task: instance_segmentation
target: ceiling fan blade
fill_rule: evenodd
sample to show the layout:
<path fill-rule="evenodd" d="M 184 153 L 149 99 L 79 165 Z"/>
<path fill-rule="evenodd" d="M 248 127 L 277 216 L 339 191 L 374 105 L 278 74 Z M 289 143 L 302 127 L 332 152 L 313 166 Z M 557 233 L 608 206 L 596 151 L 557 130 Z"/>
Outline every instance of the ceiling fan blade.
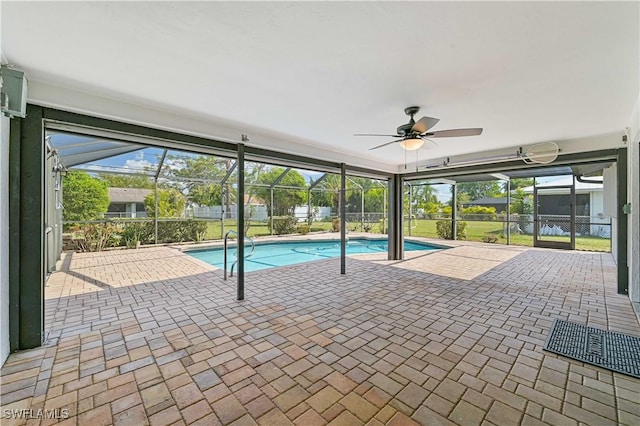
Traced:
<path fill-rule="evenodd" d="M 354 136 L 374 136 L 391 137 L 402 137 L 402 135 L 398 135 L 380 134 L 354 134 Z"/>
<path fill-rule="evenodd" d="M 419 121 L 414 124 L 412 128 L 412 132 L 423 133 L 427 131 L 437 124 L 440 120 L 436 118 L 426 117 L 422 117 Z"/>
<path fill-rule="evenodd" d="M 370 150 L 374 150 L 391 144 L 401 142 L 405 139 L 398 139 L 400 140 L 396 140 L 385 143 L 374 147 L 369 149 Z"/>
<path fill-rule="evenodd" d="M 458 129 L 444 130 L 432 132 L 428 133 L 424 136 L 437 138 L 438 137 L 454 137 L 471 136 L 480 135 L 484 129 L 480 128 L 469 128 L 467 129 Z"/>

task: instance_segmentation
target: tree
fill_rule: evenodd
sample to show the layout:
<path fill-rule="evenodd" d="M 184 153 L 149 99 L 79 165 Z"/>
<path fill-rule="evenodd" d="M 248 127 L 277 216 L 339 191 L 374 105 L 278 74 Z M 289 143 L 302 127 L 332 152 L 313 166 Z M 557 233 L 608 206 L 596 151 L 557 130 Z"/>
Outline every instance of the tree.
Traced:
<path fill-rule="evenodd" d="M 203 206 L 222 205 L 222 192 L 220 183 L 225 175 L 230 163 L 221 163 L 216 157 L 207 155 L 190 156 L 186 157 L 169 155 L 165 161 L 166 165 L 171 164 L 171 166 L 163 166 L 161 173 L 162 177 L 170 181 L 169 186 L 186 195 L 187 199 L 191 202 Z"/>
<path fill-rule="evenodd" d="M 482 181 L 478 182 L 462 182 L 457 184 L 457 190 L 458 194 L 467 193 L 471 202 L 472 201 L 486 197 L 498 197 L 502 195 L 502 192 L 498 181 Z"/>
<path fill-rule="evenodd" d="M 147 175 L 139 173 L 132 175 L 118 175 L 106 173 L 99 173 L 99 178 L 107 182 L 108 187 L 125 188 L 135 188 L 154 189 L 154 182 Z"/>
<path fill-rule="evenodd" d="M 186 203 L 186 199 L 184 195 L 174 188 L 167 188 L 165 189 L 158 189 L 157 193 L 158 199 L 158 217 L 182 217 L 184 213 Z M 144 199 L 145 211 L 147 212 L 148 216 L 155 217 L 155 198 L 154 194 L 150 194 Z"/>
<path fill-rule="evenodd" d="M 290 170 L 279 183 L 279 185 L 293 187 L 298 187 L 301 189 L 286 188 L 274 188 L 274 216 L 293 215 L 296 206 L 301 205 L 307 202 L 307 184 L 303 176 L 295 170 Z M 264 185 L 272 185 L 285 170 L 280 167 L 272 167 L 272 168 L 259 174 L 257 178 L 257 183 Z M 251 194 L 263 200 L 267 206 L 269 213 L 271 210 L 271 192 L 268 186 L 253 186 L 249 188 Z"/>
<path fill-rule="evenodd" d="M 63 219 L 66 221 L 82 221 L 96 219 L 102 216 L 108 210 L 109 204 L 108 186 L 106 182 L 98 178 L 92 177 L 87 173 L 82 171 L 70 170 L 63 179 Z"/>
<path fill-rule="evenodd" d="M 533 178 L 512 178 L 514 179 L 510 179 L 510 184 L 511 190 L 514 190 L 523 188 L 534 185 L 533 184 Z M 503 192 L 507 192 L 508 185 L 506 181 L 504 181 L 502 186 L 503 188 Z"/>
<path fill-rule="evenodd" d="M 371 212 L 380 213 L 384 210 L 383 206 L 385 202 L 384 197 L 385 192 L 383 187 L 376 186 L 370 185 L 369 187 L 365 187 L 365 212 Z"/>
<path fill-rule="evenodd" d="M 412 191 L 412 197 L 411 197 L 414 208 L 420 208 L 426 210 L 428 205 L 432 209 L 433 204 L 438 204 L 438 200 L 435 191 L 431 185 L 425 184 L 427 185 L 416 185 L 406 191 L 405 196 L 405 211 L 408 212 L 409 191 Z"/>
<path fill-rule="evenodd" d="M 533 205 L 528 195 L 524 193 L 522 189 L 518 188 L 511 196 L 512 200 L 511 208 L 510 209 L 512 214 L 523 214 L 528 215 L 533 214 Z"/>
<path fill-rule="evenodd" d="M 339 199 L 340 197 L 341 179 L 340 175 L 332 174 L 325 174 L 322 182 L 318 184 L 317 189 L 323 189 L 311 193 L 313 205 L 333 208 L 338 215 Z M 313 184 L 314 180 L 309 183 Z"/>

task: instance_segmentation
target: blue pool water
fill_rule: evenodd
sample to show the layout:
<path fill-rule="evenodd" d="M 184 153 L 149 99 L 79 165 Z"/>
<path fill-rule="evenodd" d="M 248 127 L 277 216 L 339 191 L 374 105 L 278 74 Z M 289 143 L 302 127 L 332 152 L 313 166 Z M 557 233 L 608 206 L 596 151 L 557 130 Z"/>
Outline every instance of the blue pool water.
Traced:
<path fill-rule="evenodd" d="M 325 241 L 319 240 L 317 241 L 293 242 L 272 242 L 256 244 L 253 256 L 245 259 L 245 271 L 247 272 L 281 266 L 290 265 L 340 256 L 340 241 Z M 347 242 L 347 254 L 387 253 L 387 239 L 374 240 L 367 239 L 352 239 Z M 213 249 L 192 250 L 186 251 L 187 254 L 219 268 L 223 268 L 223 248 L 211 248 Z M 405 241 L 405 251 L 420 250 L 435 250 L 443 248 L 423 243 Z M 236 247 L 230 247 L 228 251 L 228 268 L 230 269 L 232 264 L 236 259 Z M 246 242 L 245 249 L 245 255 L 250 252 L 250 245 Z"/>

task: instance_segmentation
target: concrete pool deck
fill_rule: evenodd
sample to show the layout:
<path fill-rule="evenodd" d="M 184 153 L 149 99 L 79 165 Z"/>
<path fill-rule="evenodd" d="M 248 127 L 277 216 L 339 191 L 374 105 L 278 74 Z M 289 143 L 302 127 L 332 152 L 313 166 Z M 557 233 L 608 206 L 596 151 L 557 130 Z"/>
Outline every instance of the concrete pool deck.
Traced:
<path fill-rule="evenodd" d="M 452 241 L 452 249 L 433 252 L 408 252 L 406 261 L 388 261 L 384 255 L 358 255 L 347 259 L 347 275 L 340 275 L 338 258 L 248 273 L 245 280 L 245 301 L 235 301 L 235 281 L 222 281 L 222 272 L 171 247 L 65 255 L 62 270 L 51 275 L 45 290 L 47 341 L 43 347 L 10 355 L 1 372 L 2 413 L 6 409 L 67 409 L 70 416 L 63 424 L 222 424 L 299 425 L 516 424 L 640 424 L 640 380 L 541 351 L 554 317 L 639 336 L 640 329 L 628 297 L 616 294 L 616 269 L 611 254 L 547 250 Z M 26 419 L 2 419 L 2 424 L 26 424 Z"/>

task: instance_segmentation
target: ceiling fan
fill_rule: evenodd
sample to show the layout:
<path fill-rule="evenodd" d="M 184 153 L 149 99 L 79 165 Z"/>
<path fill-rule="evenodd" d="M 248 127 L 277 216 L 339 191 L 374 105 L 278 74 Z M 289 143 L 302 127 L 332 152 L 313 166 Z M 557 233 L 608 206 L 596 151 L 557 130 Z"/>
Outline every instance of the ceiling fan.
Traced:
<path fill-rule="evenodd" d="M 457 137 L 481 135 L 483 128 L 474 128 L 428 131 L 439 122 L 439 119 L 425 116 L 416 122 L 413 117 L 421 108 L 417 106 L 411 106 L 404 109 L 405 114 L 411 117 L 410 121 L 406 124 L 399 126 L 396 135 L 376 134 L 356 134 L 353 136 L 380 136 L 400 138 L 374 147 L 369 149 L 372 150 L 396 143 L 400 143 L 400 146 L 406 150 L 410 151 L 419 149 L 424 143 L 424 139 L 446 137 Z"/>

